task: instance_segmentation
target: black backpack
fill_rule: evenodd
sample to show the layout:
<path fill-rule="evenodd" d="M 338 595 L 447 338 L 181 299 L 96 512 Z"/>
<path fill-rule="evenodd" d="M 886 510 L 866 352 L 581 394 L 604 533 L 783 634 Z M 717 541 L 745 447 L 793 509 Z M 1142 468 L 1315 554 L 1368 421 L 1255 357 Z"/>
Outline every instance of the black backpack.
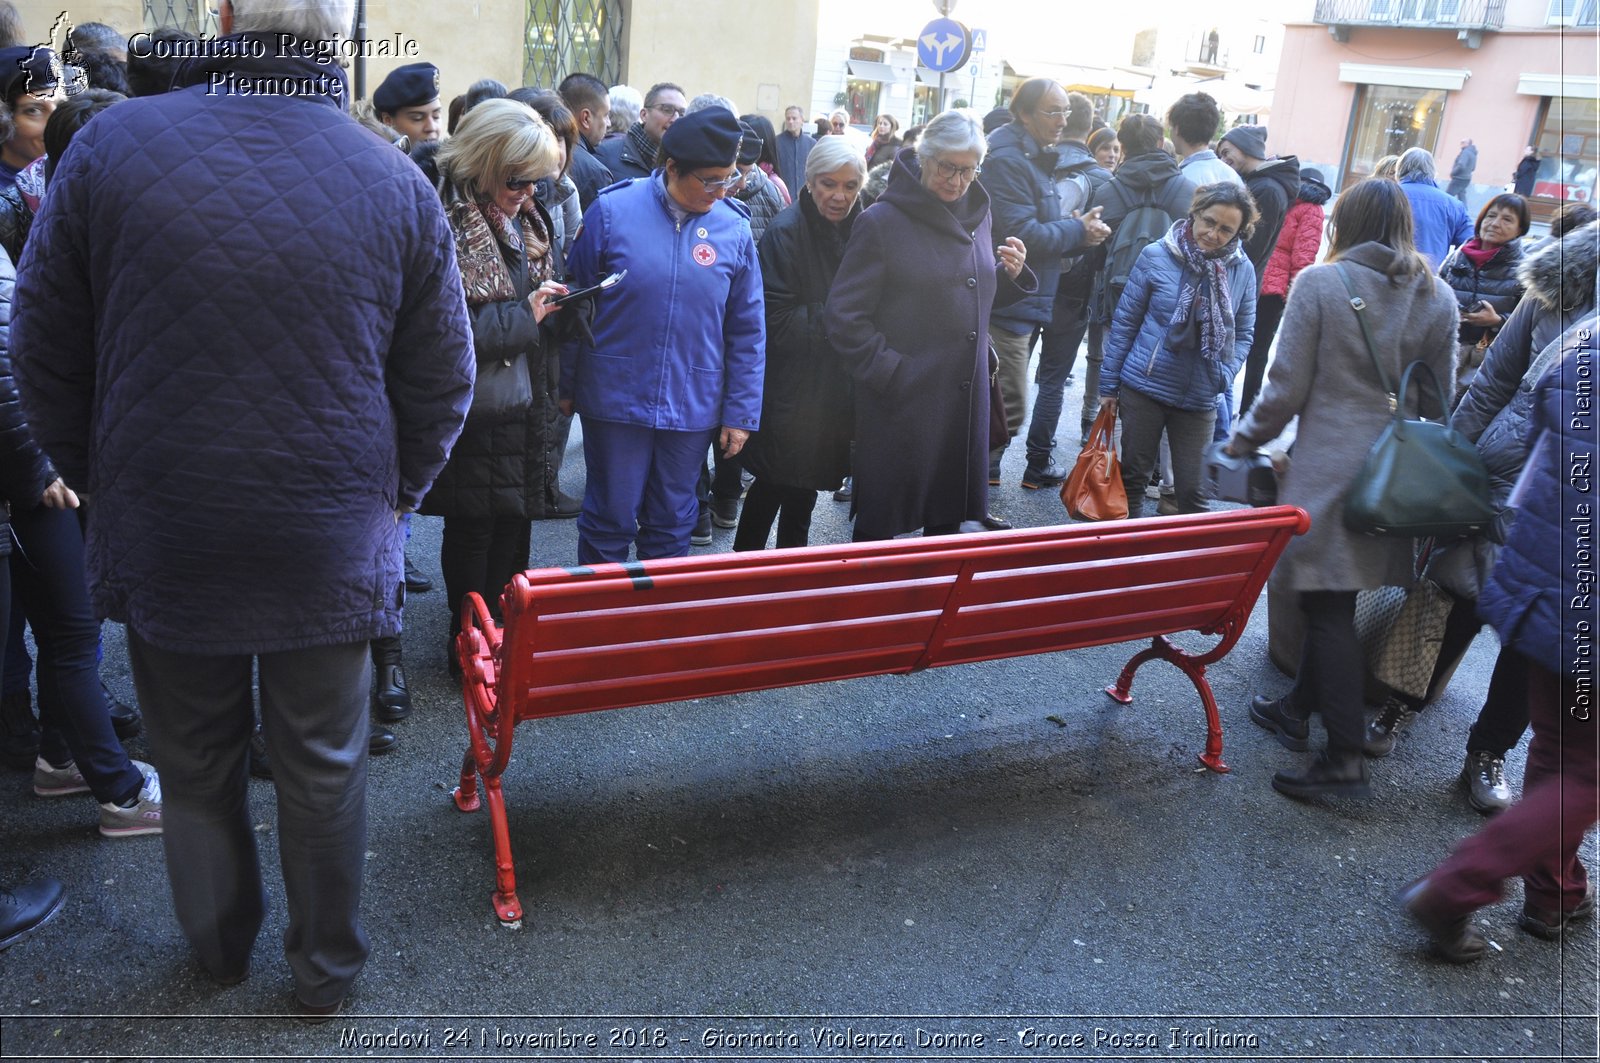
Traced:
<path fill-rule="evenodd" d="M 1106 246 L 1105 260 L 1096 294 L 1095 309 L 1098 321 L 1109 322 L 1139 256 L 1147 245 L 1159 241 L 1167 232 L 1175 219 L 1156 203 L 1154 190 L 1149 190 L 1121 220 Z"/>

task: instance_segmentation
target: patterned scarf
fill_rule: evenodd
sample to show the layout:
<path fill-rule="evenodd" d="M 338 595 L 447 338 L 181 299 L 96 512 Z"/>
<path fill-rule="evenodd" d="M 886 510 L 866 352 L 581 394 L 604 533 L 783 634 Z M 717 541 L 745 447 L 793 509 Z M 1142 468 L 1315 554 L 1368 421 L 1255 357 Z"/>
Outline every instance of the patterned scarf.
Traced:
<path fill-rule="evenodd" d="M 447 217 L 455 239 L 457 256 L 468 305 L 472 307 L 518 298 L 515 281 L 507 264 L 502 248 L 522 253 L 527 263 L 530 291 L 554 274 L 550 237 L 543 219 L 531 205 L 513 220 L 491 202 L 457 200 L 449 203 Z"/>
<path fill-rule="evenodd" d="M 1184 218 L 1174 224 L 1163 238 L 1163 244 L 1185 264 L 1174 316 L 1168 328 L 1169 346 L 1178 347 L 1171 342 L 1173 338 L 1198 336 L 1199 347 L 1203 356 L 1214 361 L 1226 361 L 1232 353 L 1235 322 L 1226 264 L 1239 245 L 1236 237 L 1216 252 L 1205 252 L 1192 237 L 1192 220 Z"/>

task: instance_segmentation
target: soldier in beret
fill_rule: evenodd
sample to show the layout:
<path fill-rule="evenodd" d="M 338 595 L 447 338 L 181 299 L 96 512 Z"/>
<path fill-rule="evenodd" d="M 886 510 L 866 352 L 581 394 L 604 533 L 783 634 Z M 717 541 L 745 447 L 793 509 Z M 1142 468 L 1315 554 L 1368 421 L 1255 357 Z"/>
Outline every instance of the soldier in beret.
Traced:
<path fill-rule="evenodd" d="M 444 129 L 440 99 L 440 74 L 438 68 L 427 61 L 400 66 L 389 74 L 372 95 L 373 108 L 379 120 L 398 134 L 408 136 L 412 145 L 440 140 Z"/>

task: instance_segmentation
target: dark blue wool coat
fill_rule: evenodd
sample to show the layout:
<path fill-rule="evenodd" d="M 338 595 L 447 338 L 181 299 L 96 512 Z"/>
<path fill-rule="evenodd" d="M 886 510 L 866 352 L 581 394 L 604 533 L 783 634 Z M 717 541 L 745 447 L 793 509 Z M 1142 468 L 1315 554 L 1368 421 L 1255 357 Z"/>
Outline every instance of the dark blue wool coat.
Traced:
<path fill-rule="evenodd" d="M 121 102 L 84 127 L 60 161 L 20 267 L 12 349 L 29 425 L 68 483 L 89 497 L 88 566 L 96 608 L 162 649 L 192 653 L 261 653 L 361 641 L 398 632 L 403 593 L 402 532 L 395 510 L 415 506 L 447 458 L 469 405 L 474 363 L 461 282 L 440 200 L 413 163 L 342 113 L 343 76 L 335 66 L 294 59 L 190 61 L 168 95 Z M 320 95 L 281 95 L 260 88 L 285 78 Z M 242 78 L 258 78 L 256 93 L 234 93 Z"/>

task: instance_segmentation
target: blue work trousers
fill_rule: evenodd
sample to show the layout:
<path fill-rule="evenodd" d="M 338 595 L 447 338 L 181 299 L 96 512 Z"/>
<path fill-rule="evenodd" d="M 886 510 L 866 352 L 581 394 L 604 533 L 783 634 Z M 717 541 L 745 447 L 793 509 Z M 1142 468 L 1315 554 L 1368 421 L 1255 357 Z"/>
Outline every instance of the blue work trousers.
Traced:
<path fill-rule="evenodd" d="M 599 420 L 584 416 L 583 441 L 587 472 L 584 499 L 577 523 L 579 564 L 628 561 L 629 546 L 636 543 L 638 560 L 687 556 L 699 506 L 696 488 L 715 430 L 673 431 Z"/>

